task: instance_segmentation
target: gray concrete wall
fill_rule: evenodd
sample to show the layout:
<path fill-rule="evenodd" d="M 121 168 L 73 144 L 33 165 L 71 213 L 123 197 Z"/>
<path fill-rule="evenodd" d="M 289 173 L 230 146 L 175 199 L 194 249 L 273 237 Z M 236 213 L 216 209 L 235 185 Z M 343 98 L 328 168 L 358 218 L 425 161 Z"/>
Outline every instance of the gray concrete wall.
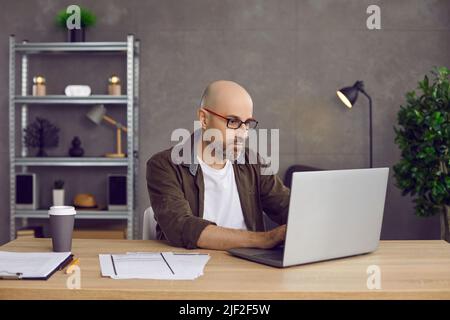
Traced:
<path fill-rule="evenodd" d="M 98 24 L 86 34 L 88 41 L 123 41 L 128 33 L 134 33 L 142 42 L 141 72 L 140 151 L 137 212 L 142 213 L 149 203 L 145 180 L 145 162 L 153 154 L 169 146 L 171 130 L 181 127 L 192 129 L 196 106 L 203 89 L 208 82 L 218 79 L 232 79 L 246 87 L 254 99 L 255 115 L 263 128 L 280 128 L 280 172 L 282 176 L 289 165 L 301 164 L 333 169 L 366 167 L 368 163 L 368 109 L 364 96 L 352 110 L 344 109 L 335 96 L 336 89 L 360 79 L 365 81 L 367 91 L 372 95 L 374 104 L 374 166 L 391 166 L 399 160 L 399 151 L 394 142 L 393 128 L 399 107 L 403 103 L 405 92 L 416 87 L 417 81 L 435 65 L 449 65 L 450 2 L 443 0 L 397 0 L 393 1 L 329 0 L 254 0 L 234 1 L 218 0 L 114 1 L 98 0 L 94 2 L 85 0 L 76 3 L 87 6 L 98 15 Z M 9 220 L 8 152 L 8 35 L 14 33 L 19 40 L 42 41 L 62 41 L 66 35 L 52 24 L 56 12 L 74 1 L 29 0 L 3 0 L 0 15 L 2 26 L 0 36 L 0 119 L 0 200 L 3 205 L 0 215 L 0 243 L 7 241 Z M 61 93 L 65 85 L 72 83 L 85 83 L 91 85 L 95 92 L 104 92 L 107 76 L 116 72 L 124 78 L 124 66 L 118 58 L 102 55 L 81 60 L 74 56 L 67 59 L 59 57 L 39 57 L 31 61 L 31 74 L 43 73 L 47 78 L 49 93 Z M 73 135 L 80 135 L 87 155 L 94 156 L 110 151 L 114 146 L 114 131 L 106 126 L 96 128 L 84 119 L 85 105 L 78 110 L 67 106 L 47 107 L 36 108 L 31 115 L 44 115 L 62 127 L 60 147 L 49 152 L 53 155 L 65 155 Z M 401 195 L 390 178 L 382 235 L 383 239 L 426 239 L 439 237 L 439 224 L 436 218 L 423 219 L 414 216 L 412 200 Z M 69 197 L 78 192 L 92 192 L 103 202 L 105 175 L 112 170 L 88 170 L 84 179 L 80 169 L 48 169 L 40 169 L 42 206 L 50 203 L 51 181 L 63 175 L 67 182 Z M 369 4 L 379 4 L 382 11 L 382 31 L 366 30 L 366 9 Z M 121 107 L 111 107 L 112 115 L 124 120 Z"/>

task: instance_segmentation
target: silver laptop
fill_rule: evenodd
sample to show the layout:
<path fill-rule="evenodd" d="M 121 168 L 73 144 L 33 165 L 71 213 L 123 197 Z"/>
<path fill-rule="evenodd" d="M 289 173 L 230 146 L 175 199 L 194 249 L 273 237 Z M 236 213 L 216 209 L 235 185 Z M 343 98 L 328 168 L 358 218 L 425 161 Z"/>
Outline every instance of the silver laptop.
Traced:
<path fill-rule="evenodd" d="M 285 267 L 373 252 L 378 247 L 384 210 L 389 168 L 373 168 L 371 169 L 358 169 L 299 172 L 293 173 L 286 237 L 284 245 L 271 249 L 233 248 L 228 251 L 236 256 L 276 267 Z"/>

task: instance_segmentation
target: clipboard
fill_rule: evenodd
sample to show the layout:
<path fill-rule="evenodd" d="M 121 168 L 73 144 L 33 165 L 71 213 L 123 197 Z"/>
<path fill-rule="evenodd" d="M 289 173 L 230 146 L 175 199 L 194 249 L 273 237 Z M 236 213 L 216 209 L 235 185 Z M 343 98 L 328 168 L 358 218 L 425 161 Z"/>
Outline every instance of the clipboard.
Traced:
<path fill-rule="evenodd" d="M 57 271 L 63 270 L 66 266 L 70 264 L 73 259 L 74 256 L 75 255 L 71 254 L 66 258 L 50 272 L 45 276 L 41 277 L 33 277 L 23 276 L 23 273 L 19 272 L 15 273 L 9 272 L 4 271 L 3 274 L 0 274 L 0 280 L 47 280 Z"/>

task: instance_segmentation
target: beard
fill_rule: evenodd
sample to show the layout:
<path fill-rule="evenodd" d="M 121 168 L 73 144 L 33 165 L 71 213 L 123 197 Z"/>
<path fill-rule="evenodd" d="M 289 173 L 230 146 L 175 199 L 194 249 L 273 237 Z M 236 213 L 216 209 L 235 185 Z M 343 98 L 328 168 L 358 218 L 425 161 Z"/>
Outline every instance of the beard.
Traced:
<path fill-rule="evenodd" d="M 209 159 L 206 157 L 210 156 L 218 160 L 223 161 L 227 160 L 234 161 L 240 156 L 243 151 L 245 147 L 245 138 L 234 137 L 236 138 L 232 141 L 225 142 L 221 141 L 214 141 L 210 143 L 204 151 L 204 158 Z"/>
<path fill-rule="evenodd" d="M 223 150 L 224 154 L 226 155 L 226 159 L 234 161 L 235 160 L 236 160 L 243 151 L 245 147 L 245 138 L 235 137 L 235 139 L 234 140 L 227 143 L 226 144 L 224 149 Z"/>

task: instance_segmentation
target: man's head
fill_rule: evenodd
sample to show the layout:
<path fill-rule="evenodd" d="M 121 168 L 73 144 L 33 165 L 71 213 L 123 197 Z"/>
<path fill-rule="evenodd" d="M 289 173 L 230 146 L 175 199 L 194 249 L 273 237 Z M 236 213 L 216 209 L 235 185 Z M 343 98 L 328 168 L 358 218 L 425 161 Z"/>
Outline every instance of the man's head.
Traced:
<path fill-rule="evenodd" d="M 234 158 L 241 152 L 244 147 L 248 132 L 248 127 L 252 127 L 254 124 L 252 116 L 253 112 L 253 102 L 248 92 L 241 86 L 233 81 L 219 80 L 209 84 L 203 93 L 198 112 L 198 116 L 204 133 L 207 129 L 216 129 L 221 132 L 220 141 L 214 141 L 214 145 L 218 148 L 220 147 L 225 155 L 229 158 Z M 240 121 L 248 123 L 234 129 L 239 125 Z"/>

